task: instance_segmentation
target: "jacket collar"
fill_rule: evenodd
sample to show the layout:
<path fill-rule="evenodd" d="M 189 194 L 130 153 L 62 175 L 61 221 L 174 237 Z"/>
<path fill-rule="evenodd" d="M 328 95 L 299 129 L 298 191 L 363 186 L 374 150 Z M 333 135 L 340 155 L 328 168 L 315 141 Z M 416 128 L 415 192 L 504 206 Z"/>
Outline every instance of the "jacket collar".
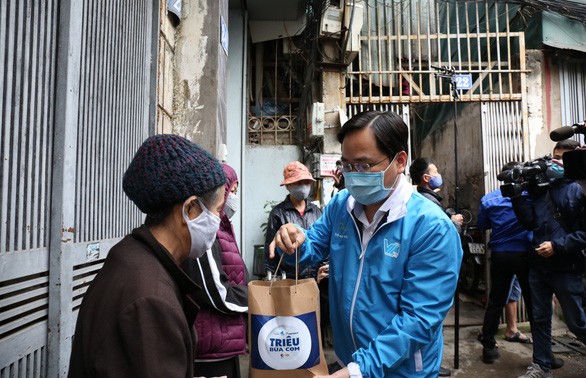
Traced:
<path fill-rule="evenodd" d="M 443 199 L 438 193 L 430 189 L 424 187 L 418 186 L 417 187 L 417 191 L 420 193 L 425 194 L 423 193 L 428 194 L 434 197 L 439 202 L 441 202 Z"/>
<path fill-rule="evenodd" d="M 160 261 L 163 266 L 169 273 L 172 278 L 177 285 L 181 293 L 189 298 L 188 300 L 192 302 L 192 306 L 184 306 L 184 310 L 189 319 L 190 318 L 194 319 L 199 306 L 188 296 L 194 292 L 201 289 L 196 283 L 191 280 L 181 268 L 177 265 L 175 261 L 169 253 L 155 238 L 147 227 L 143 225 L 142 226 L 133 230 L 132 235 L 136 240 L 146 246 L 146 250 L 151 253 Z"/>
<path fill-rule="evenodd" d="M 291 200 L 290 199 L 290 195 L 287 195 L 284 201 L 283 202 L 283 208 L 288 209 L 295 209 L 295 207 Z M 310 205 L 310 202 L 306 199 L 304 200 L 306 205 L 305 212 L 313 211 Z"/>

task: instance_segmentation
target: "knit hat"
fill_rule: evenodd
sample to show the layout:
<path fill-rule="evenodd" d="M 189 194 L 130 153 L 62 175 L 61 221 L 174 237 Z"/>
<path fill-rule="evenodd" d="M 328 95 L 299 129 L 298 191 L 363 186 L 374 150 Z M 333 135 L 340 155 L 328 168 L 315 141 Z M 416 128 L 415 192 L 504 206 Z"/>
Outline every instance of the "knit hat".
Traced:
<path fill-rule="evenodd" d="M 135 155 L 123 177 L 123 190 L 143 213 L 151 214 L 159 210 L 179 203 L 193 195 L 201 195 L 225 184 L 226 180 L 222 166 L 213 156 L 194 143 L 180 136 L 169 134 L 159 134 L 146 139 Z"/>
<path fill-rule="evenodd" d="M 284 169 L 283 174 L 284 179 L 280 185 L 281 186 L 290 184 L 305 180 L 316 181 L 312 176 L 307 167 L 298 161 L 293 161 L 288 164 Z"/>

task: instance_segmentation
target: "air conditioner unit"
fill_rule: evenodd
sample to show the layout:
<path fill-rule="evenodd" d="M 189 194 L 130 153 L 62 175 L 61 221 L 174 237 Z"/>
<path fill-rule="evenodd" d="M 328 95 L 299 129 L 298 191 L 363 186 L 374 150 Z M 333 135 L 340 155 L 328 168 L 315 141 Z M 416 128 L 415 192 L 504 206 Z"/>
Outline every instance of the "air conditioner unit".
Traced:
<path fill-rule="evenodd" d="M 316 102 L 312 104 L 311 116 L 311 120 L 308 126 L 308 132 L 310 137 L 323 137 L 324 133 L 325 117 L 324 118 L 325 112 L 324 103 Z"/>

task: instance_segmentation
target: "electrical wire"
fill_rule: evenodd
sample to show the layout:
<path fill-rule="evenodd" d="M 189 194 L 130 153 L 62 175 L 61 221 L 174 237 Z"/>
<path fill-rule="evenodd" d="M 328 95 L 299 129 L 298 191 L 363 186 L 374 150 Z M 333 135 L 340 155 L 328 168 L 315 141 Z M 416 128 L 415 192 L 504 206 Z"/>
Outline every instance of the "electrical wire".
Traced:
<path fill-rule="evenodd" d="M 495 2 L 502 3 L 508 2 L 521 5 L 524 9 L 530 15 L 544 11 L 550 11 L 561 15 L 570 19 L 578 21 L 586 25 L 586 4 L 580 2 L 569 0 L 562 1 L 556 0 L 498 0 Z M 471 2 L 468 0 L 434 0 L 438 3 Z"/>

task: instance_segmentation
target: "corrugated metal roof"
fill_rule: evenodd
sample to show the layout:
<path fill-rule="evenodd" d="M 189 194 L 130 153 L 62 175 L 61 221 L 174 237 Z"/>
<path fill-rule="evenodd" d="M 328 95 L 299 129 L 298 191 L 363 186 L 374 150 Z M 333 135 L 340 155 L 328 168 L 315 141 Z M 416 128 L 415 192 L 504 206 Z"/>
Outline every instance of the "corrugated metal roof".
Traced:
<path fill-rule="evenodd" d="M 543 44 L 553 47 L 563 49 L 568 49 L 586 52 L 586 26 L 584 23 L 572 20 L 559 14 L 548 11 L 544 11 L 542 17 L 542 40 Z"/>

